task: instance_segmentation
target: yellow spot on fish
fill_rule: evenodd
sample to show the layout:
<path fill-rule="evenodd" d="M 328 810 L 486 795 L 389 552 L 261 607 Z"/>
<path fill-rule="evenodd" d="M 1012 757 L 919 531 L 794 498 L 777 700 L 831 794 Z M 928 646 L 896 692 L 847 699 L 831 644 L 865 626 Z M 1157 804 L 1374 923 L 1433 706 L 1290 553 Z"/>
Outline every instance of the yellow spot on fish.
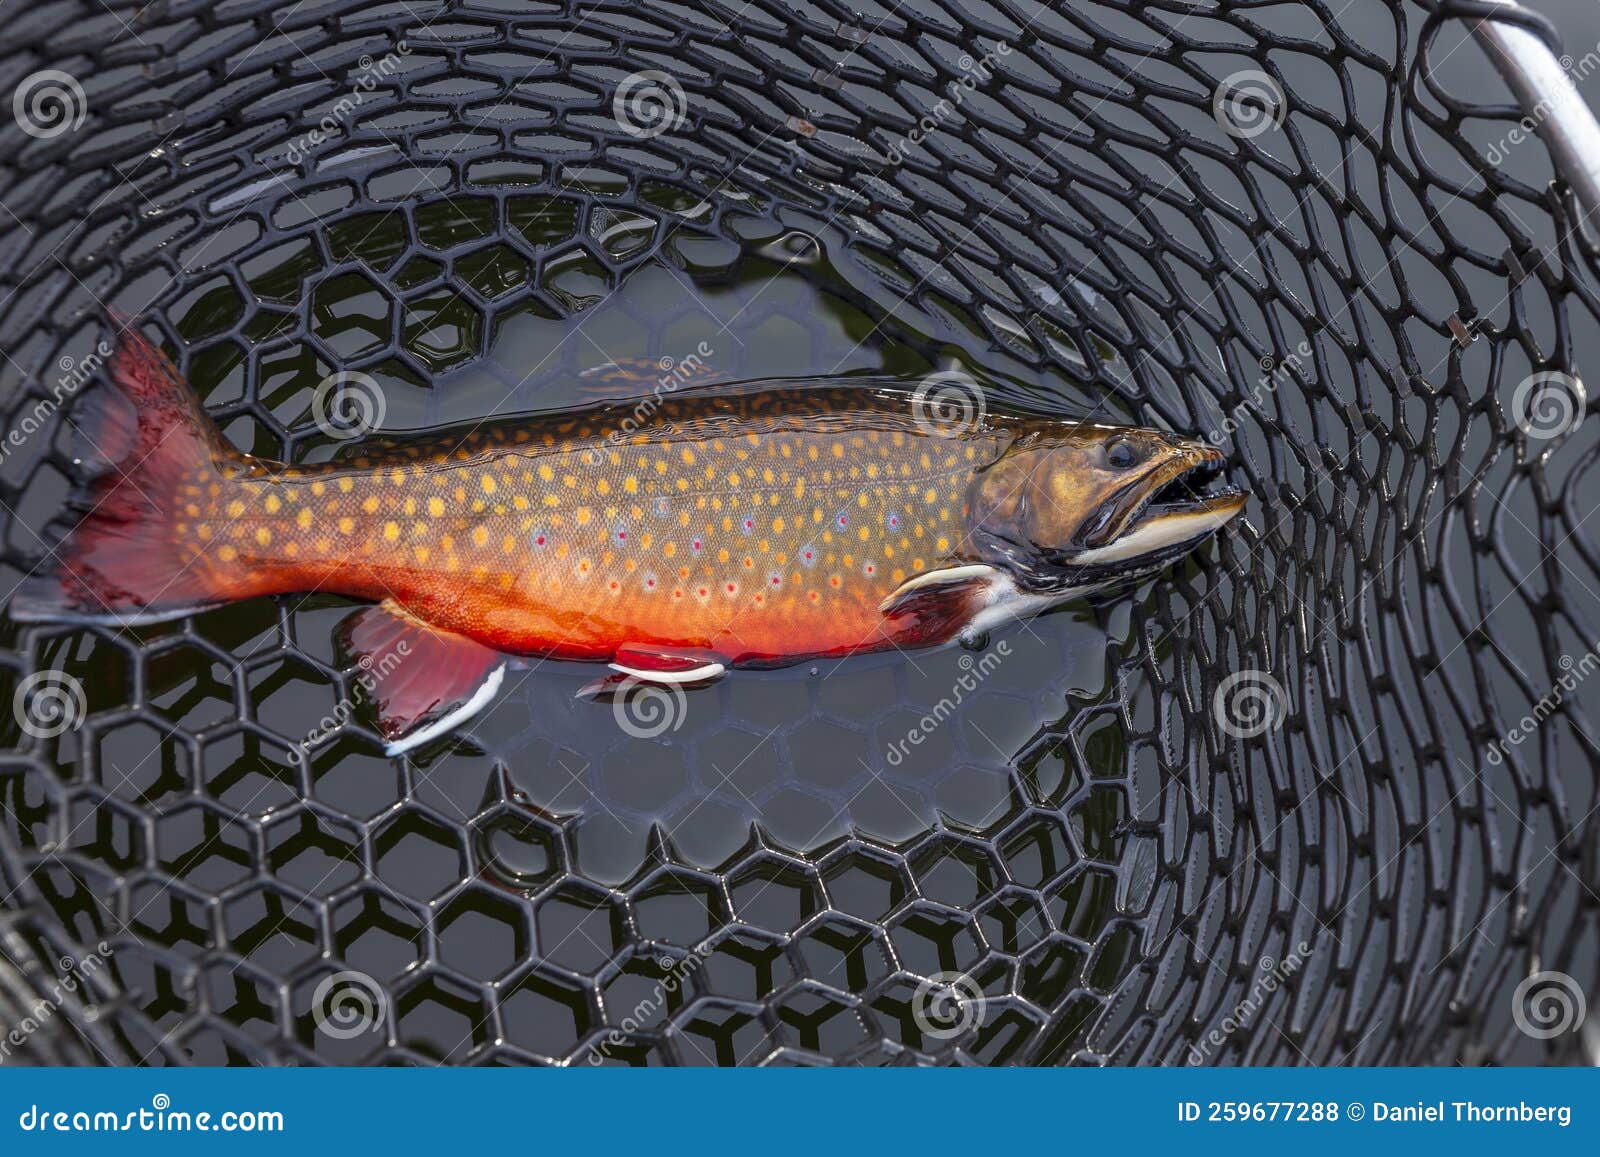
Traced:
<path fill-rule="evenodd" d="M 302 530 L 309 529 L 313 520 L 313 516 L 312 511 L 308 508 L 302 508 L 296 517 L 297 526 Z"/>
<path fill-rule="evenodd" d="M 491 495 L 495 493 L 497 485 L 495 479 L 492 475 L 485 473 L 481 479 L 481 488 L 486 495 Z"/>
<path fill-rule="evenodd" d="M 427 507 L 427 512 L 432 517 L 441 517 L 444 513 L 444 504 L 442 500 L 436 496 L 428 498 Z"/>
<path fill-rule="evenodd" d="M 552 468 L 547 464 L 541 464 L 538 468 L 538 475 L 541 481 L 548 482 L 552 482 L 554 477 Z"/>
<path fill-rule="evenodd" d="M 376 513 L 379 507 L 379 499 L 374 495 L 365 499 L 362 505 L 362 509 L 365 513 L 370 514 Z"/>
<path fill-rule="evenodd" d="M 233 546 L 224 544 L 219 550 L 218 555 L 221 562 L 231 562 L 235 560 L 237 556 L 237 552 Z"/>
<path fill-rule="evenodd" d="M 238 518 L 242 516 L 244 512 L 244 504 L 236 500 L 229 503 L 225 513 L 231 518 Z"/>
<path fill-rule="evenodd" d="M 340 492 L 348 493 L 352 491 L 354 484 L 352 479 L 347 477 L 341 477 L 337 482 Z"/>
<path fill-rule="evenodd" d="M 684 465 L 689 466 L 693 465 L 696 461 L 694 453 L 689 448 L 685 448 L 681 451 L 680 458 Z"/>
<path fill-rule="evenodd" d="M 384 526 L 383 531 L 383 536 L 386 541 L 390 542 L 394 542 L 398 540 L 400 533 L 400 528 L 397 522 L 393 521 L 387 521 Z"/>
<path fill-rule="evenodd" d="M 272 536 L 270 530 L 265 527 L 261 527 L 257 529 L 255 536 L 257 543 L 263 546 L 270 544 Z"/>
<path fill-rule="evenodd" d="M 474 545 L 481 547 L 487 542 L 487 531 L 485 527 L 480 524 L 473 529 L 471 537 Z"/>
<path fill-rule="evenodd" d="M 338 524 L 339 531 L 344 534 L 349 534 L 353 532 L 355 523 L 353 518 L 346 516 L 339 519 Z"/>

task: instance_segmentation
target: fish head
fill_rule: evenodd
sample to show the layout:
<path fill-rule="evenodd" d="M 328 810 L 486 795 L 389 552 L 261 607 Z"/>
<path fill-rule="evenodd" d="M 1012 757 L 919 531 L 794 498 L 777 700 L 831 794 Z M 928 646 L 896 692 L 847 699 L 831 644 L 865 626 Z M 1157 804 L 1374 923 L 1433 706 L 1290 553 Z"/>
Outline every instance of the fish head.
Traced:
<path fill-rule="evenodd" d="M 967 496 L 971 538 L 982 561 L 1004 567 L 1024 589 L 1041 592 L 1091 588 L 1159 568 L 1187 551 L 1230 521 L 1246 505 L 1246 494 L 1223 480 L 1224 455 L 1210 444 L 1154 429 L 1083 424 L 1034 430 L 1022 436 L 975 478 Z"/>

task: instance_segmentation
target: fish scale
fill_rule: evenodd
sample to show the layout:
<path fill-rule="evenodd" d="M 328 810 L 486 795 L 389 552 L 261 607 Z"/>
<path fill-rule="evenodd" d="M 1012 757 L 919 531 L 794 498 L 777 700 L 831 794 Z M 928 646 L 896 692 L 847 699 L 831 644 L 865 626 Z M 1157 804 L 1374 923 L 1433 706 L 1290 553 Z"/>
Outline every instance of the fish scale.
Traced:
<path fill-rule="evenodd" d="M 185 518 L 175 526 L 192 566 L 210 567 L 217 583 L 238 585 L 243 570 L 251 593 L 334 588 L 366 598 L 392 598 L 437 623 L 513 652 L 592 658 L 624 641 L 688 643 L 717 649 L 737 661 L 803 651 L 821 655 L 855 649 L 881 631 L 880 605 L 906 578 L 947 557 L 963 536 L 963 503 L 976 466 L 992 459 L 1000 438 L 955 439 L 921 428 L 909 414 L 824 390 L 755 399 L 734 395 L 664 404 L 658 422 L 616 441 L 613 410 L 584 423 L 544 418 L 476 436 L 452 451 L 424 450 L 308 467 L 247 471 L 218 485 L 209 467 L 197 468 L 184 483 Z M 760 434 L 742 430 L 776 405 L 781 415 L 763 420 Z"/>

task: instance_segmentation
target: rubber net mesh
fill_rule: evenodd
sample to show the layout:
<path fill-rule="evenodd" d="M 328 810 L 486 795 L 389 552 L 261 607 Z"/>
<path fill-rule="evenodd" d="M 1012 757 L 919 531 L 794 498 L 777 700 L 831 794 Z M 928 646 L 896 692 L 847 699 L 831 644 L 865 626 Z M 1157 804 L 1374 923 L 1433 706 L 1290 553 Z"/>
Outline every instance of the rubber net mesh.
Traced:
<path fill-rule="evenodd" d="M 47 557 L 74 453 L 58 384 L 89 368 L 110 305 L 159 338 L 241 448 L 296 460 L 330 452 L 310 403 L 328 372 L 358 368 L 385 384 L 390 429 L 534 408 L 611 354 L 682 358 L 719 300 L 718 368 L 738 377 L 763 350 L 793 350 L 796 372 L 876 368 L 913 376 L 956 358 L 996 393 L 1215 437 L 1253 501 L 1237 529 L 1167 576 L 1006 635 L 1033 658 L 998 671 L 915 776 L 882 756 L 943 696 L 958 659 L 932 657 L 931 692 L 899 655 L 813 674 L 726 680 L 684 730 L 637 742 L 569 701 L 581 673 L 537 676 L 471 740 L 418 760 L 387 760 L 359 717 L 307 753 L 298 741 L 354 684 L 329 642 L 339 600 L 269 599 L 146 630 L 0 625 L 0 853 L 7 1007 L 74 981 L 18 1056 L 120 1062 L 1089 1063 L 1578 1062 L 1582 1035 L 1523 1032 L 1525 977 L 1554 970 L 1592 994 L 1599 976 L 1593 651 L 1598 640 L 1597 429 L 1572 385 L 1518 389 L 1535 372 L 1574 373 L 1596 334 L 1595 266 L 1570 201 L 1458 12 L 1423 3 L 956 2 L 165 2 L 41 0 L 8 11 L 0 90 L 55 68 L 82 86 L 83 123 L 50 135 L 0 125 L 0 409 L 11 431 L 0 473 L 0 590 Z M 73 727 L 21 726 L 40 672 L 83 693 Z M 329 985 L 365 982 L 366 1021 L 328 1018 Z M 678 118 L 630 122 L 641 83 Z"/>

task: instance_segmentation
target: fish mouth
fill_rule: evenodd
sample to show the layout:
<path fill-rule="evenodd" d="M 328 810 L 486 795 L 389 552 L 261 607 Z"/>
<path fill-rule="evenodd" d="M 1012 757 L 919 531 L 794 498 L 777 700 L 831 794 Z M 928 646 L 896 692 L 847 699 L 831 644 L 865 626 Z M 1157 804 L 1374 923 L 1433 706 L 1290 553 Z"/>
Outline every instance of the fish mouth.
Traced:
<path fill-rule="evenodd" d="M 1084 522 L 1071 555 L 1059 561 L 1086 565 L 1104 556 L 1129 557 L 1168 545 L 1183 544 L 1220 527 L 1245 507 L 1246 492 L 1225 482 L 1223 475 L 1225 456 L 1213 447 L 1189 446 L 1177 451 L 1103 501 Z"/>
<path fill-rule="evenodd" d="M 1094 507 L 1068 542 L 1055 546 L 1019 540 L 1005 533 L 980 526 L 974 534 L 982 557 L 1006 568 L 1020 588 L 1037 595 L 1081 590 L 1153 573 L 1184 555 L 1243 511 L 1248 501 L 1248 492 L 1227 482 L 1224 475 L 1225 455 L 1214 447 L 1184 442 Z"/>

